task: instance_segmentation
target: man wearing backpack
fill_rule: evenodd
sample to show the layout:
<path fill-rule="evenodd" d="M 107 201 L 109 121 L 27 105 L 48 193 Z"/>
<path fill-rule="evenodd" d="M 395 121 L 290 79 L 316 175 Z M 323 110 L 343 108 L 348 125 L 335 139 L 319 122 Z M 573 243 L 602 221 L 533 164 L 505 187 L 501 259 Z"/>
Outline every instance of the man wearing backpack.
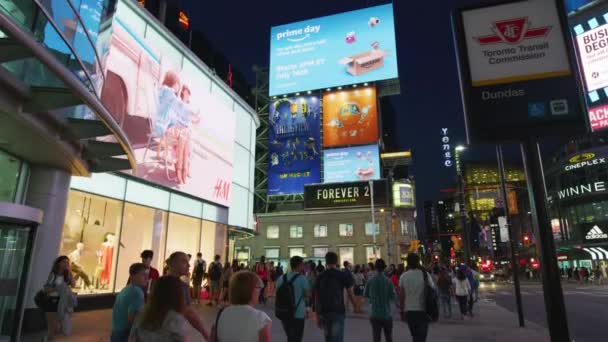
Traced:
<path fill-rule="evenodd" d="M 200 296 L 202 284 L 205 275 L 206 267 L 206 262 L 202 257 L 202 253 L 197 253 L 197 258 L 195 262 L 192 277 L 193 284 L 194 290 L 194 303 L 200 303 Z"/>
<path fill-rule="evenodd" d="M 420 263 L 420 257 L 414 253 L 407 254 L 407 265 L 406 272 L 402 274 L 399 281 L 400 291 L 400 313 L 403 321 L 407 322 L 412 338 L 412 342 L 425 342 L 427 338 L 430 319 L 426 311 L 426 304 L 425 289 L 427 285 L 434 286 L 430 276 L 422 267 Z"/>
<path fill-rule="evenodd" d="M 306 315 L 306 304 L 311 295 L 310 285 L 303 273 L 304 267 L 303 258 L 299 256 L 295 256 L 290 259 L 290 272 L 279 277 L 277 281 L 277 288 L 275 302 L 275 314 L 281 321 L 285 332 L 287 336 L 287 342 L 301 342 L 303 338 L 303 333 Z"/>
<path fill-rule="evenodd" d="M 221 257 L 219 255 L 215 255 L 214 261 L 210 264 L 208 272 L 209 279 L 210 295 L 210 300 L 207 306 L 213 306 L 214 300 L 216 305 L 219 303 L 219 298 L 221 287 L 220 281 L 222 276 L 222 266 L 220 260 Z"/>

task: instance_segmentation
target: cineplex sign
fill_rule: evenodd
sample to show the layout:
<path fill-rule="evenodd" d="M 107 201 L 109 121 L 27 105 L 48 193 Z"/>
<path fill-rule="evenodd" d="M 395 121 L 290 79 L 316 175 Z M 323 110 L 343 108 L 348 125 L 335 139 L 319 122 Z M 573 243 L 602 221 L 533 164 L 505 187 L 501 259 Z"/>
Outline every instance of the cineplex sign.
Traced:
<path fill-rule="evenodd" d="M 306 210 L 319 209 L 369 207 L 372 203 L 372 192 L 373 196 L 374 206 L 385 206 L 388 204 L 387 195 L 387 181 L 383 179 L 373 181 L 373 190 L 370 186 L 370 181 L 364 181 L 341 183 L 313 184 L 305 186 L 304 201 L 304 205 Z"/>

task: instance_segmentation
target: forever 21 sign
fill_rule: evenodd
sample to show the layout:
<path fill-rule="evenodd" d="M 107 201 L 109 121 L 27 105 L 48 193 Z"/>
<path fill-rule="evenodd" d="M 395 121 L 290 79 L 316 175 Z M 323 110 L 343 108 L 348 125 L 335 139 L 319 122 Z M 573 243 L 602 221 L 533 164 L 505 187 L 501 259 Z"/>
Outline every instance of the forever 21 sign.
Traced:
<path fill-rule="evenodd" d="M 360 182 L 337 183 L 325 184 L 314 184 L 305 186 L 304 201 L 304 205 L 306 210 L 317 209 L 367 207 L 371 206 L 371 196 L 372 192 L 368 181 Z M 373 184 L 374 206 L 384 206 L 388 203 L 387 196 L 387 184 L 386 180 L 375 180 Z"/>

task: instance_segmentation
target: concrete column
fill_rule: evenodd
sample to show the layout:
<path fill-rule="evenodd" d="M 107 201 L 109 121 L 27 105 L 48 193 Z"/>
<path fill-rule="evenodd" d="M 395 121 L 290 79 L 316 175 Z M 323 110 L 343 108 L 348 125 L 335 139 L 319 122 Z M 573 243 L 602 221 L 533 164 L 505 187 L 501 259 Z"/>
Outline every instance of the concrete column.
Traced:
<path fill-rule="evenodd" d="M 24 303 L 25 308 L 35 308 L 33 299 L 36 293 L 43 285 L 47 279 L 54 260 L 58 255 L 60 246 L 67 203 L 71 174 L 66 171 L 39 165 L 32 165 L 28 189 L 26 196 L 26 205 L 40 209 L 45 213 L 42 224 L 38 227 L 32 253 L 32 263 L 29 271 L 28 286 Z"/>

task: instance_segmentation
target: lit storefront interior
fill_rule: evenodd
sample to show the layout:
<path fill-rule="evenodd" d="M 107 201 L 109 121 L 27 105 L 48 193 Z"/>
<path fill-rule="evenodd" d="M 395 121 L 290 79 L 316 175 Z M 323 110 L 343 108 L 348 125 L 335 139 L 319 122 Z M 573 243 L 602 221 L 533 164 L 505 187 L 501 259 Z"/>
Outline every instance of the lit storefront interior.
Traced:
<path fill-rule="evenodd" d="M 228 235 L 227 222 L 227 209 L 116 175 L 108 174 L 96 174 L 91 179 L 73 178 L 67 208 L 60 249 L 60 254 L 68 256 L 72 263 L 72 270 L 77 280 L 76 291 L 80 294 L 97 294 L 118 292 L 126 285 L 128 278 L 128 268 L 132 263 L 140 261 L 140 252 L 146 249 L 154 250 L 153 266 L 162 272 L 165 259 L 174 251 L 181 251 L 195 256 L 199 251 L 209 263 L 217 253 L 225 260 Z"/>

